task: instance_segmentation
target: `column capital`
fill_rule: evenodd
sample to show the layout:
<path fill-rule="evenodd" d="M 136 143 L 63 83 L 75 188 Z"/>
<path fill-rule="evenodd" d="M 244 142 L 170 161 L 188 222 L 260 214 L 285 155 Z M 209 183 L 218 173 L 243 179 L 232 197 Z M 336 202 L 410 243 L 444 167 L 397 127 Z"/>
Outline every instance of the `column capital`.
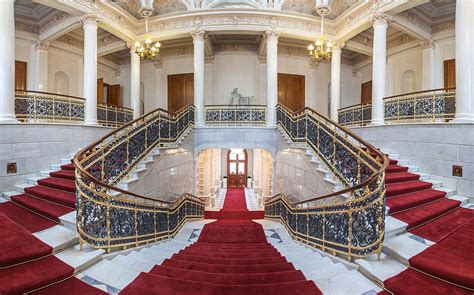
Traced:
<path fill-rule="evenodd" d="M 93 27 L 97 28 L 99 19 L 95 16 L 90 14 L 87 14 L 81 17 L 81 21 L 83 25 L 83 28 L 88 27 Z"/>
<path fill-rule="evenodd" d="M 436 44 L 437 43 L 433 40 L 424 40 L 426 41 L 421 41 L 419 42 L 420 46 L 424 49 L 434 49 Z"/>
<path fill-rule="evenodd" d="M 387 27 L 389 22 L 391 21 L 393 17 L 392 16 L 385 13 L 379 12 L 375 12 L 372 17 L 372 22 L 373 26 L 377 26 L 380 25 Z"/>
<path fill-rule="evenodd" d="M 278 40 L 281 34 L 281 32 L 274 30 L 269 30 L 265 32 L 265 35 L 267 42 L 270 41 L 274 41 L 278 42 Z"/>
<path fill-rule="evenodd" d="M 191 34 L 194 43 L 198 41 L 203 42 L 205 42 L 206 32 L 207 31 L 201 30 L 195 30 L 197 31 L 192 31 Z"/>
<path fill-rule="evenodd" d="M 333 44 L 333 50 L 339 50 L 339 51 L 343 49 L 345 46 L 345 42 L 341 41 L 335 41 Z"/>
<path fill-rule="evenodd" d="M 48 42 L 43 42 L 39 41 L 35 43 L 35 50 L 45 50 L 45 51 L 49 49 L 50 43 Z"/>

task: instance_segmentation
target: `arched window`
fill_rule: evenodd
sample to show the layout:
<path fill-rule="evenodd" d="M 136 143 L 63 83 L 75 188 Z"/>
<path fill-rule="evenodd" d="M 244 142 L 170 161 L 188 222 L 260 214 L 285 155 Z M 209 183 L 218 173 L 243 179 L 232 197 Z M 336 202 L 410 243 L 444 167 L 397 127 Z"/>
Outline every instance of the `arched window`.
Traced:
<path fill-rule="evenodd" d="M 401 92 L 404 93 L 410 93 L 415 91 L 416 85 L 416 75 L 414 71 L 412 70 L 408 70 L 402 75 L 401 88 Z"/>
<path fill-rule="evenodd" d="M 58 71 L 54 76 L 54 92 L 57 94 L 69 95 L 69 78 L 67 74 L 61 71 Z"/>

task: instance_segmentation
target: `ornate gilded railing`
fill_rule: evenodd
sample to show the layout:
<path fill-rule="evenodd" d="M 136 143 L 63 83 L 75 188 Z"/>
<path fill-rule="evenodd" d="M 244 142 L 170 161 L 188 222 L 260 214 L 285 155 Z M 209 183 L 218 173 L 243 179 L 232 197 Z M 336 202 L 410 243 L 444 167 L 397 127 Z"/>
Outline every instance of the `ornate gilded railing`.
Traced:
<path fill-rule="evenodd" d="M 370 123 L 372 116 L 372 104 L 358 104 L 350 107 L 342 108 L 338 110 L 338 123 L 343 126 L 364 126 Z"/>
<path fill-rule="evenodd" d="M 160 109 L 152 112 L 112 132 L 79 152 L 74 158 L 76 170 L 77 204 L 77 228 L 81 244 L 85 243 L 95 248 L 103 248 L 109 250 L 118 247 L 135 246 L 144 243 L 152 242 L 172 237 L 186 220 L 203 218 L 204 210 L 204 204 L 197 198 L 188 194 L 183 195 L 177 202 L 173 203 L 153 199 L 120 189 L 116 187 L 140 161 L 148 155 L 155 148 L 169 145 L 177 142 L 187 129 L 192 127 L 194 123 L 194 106 L 188 106 L 177 113 L 172 114 Z"/>
<path fill-rule="evenodd" d="M 80 124 L 84 123 L 85 103 L 85 98 L 36 91 L 24 90 L 15 90 L 15 113 L 18 120 L 24 122 L 38 122 L 61 123 L 67 123 Z M 133 112 L 130 108 L 121 107 L 105 104 L 98 104 L 97 109 L 98 123 L 104 126 L 119 127 L 133 120 Z"/>
<path fill-rule="evenodd" d="M 365 257 L 375 253 L 380 255 L 384 236 L 385 192 L 384 183 L 385 169 L 388 165 L 388 158 L 372 146 L 351 132 L 311 109 L 306 108 L 299 112 L 295 113 L 281 105 L 277 105 L 277 125 L 284 130 L 294 142 L 307 144 L 327 167 L 345 188 L 341 191 L 295 203 L 291 203 L 284 195 L 279 194 L 266 202 L 265 207 L 265 218 L 281 221 L 295 239 L 326 251 L 342 254 L 349 260 L 355 257 Z"/>
<path fill-rule="evenodd" d="M 84 108 L 85 100 L 82 98 L 64 95 L 60 95 L 49 93 L 34 91 L 30 91 L 16 90 L 15 97 L 15 110 L 16 116 L 19 121 L 49 122 L 68 123 L 84 123 Z"/>
<path fill-rule="evenodd" d="M 454 118 L 456 106 L 455 97 L 455 88 L 448 89 L 438 89 L 411 93 L 387 97 L 384 99 L 385 119 L 385 123 L 390 123 L 425 122 L 445 122 Z"/>
<path fill-rule="evenodd" d="M 266 105 L 207 105 L 205 108 L 205 124 L 209 126 L 252 126 L 254 127 L 265 126 L 266 122 Z"/>
<path fill-rule="evenodd" d="M 113 105 L 103 104 L 99 103 L 97 106 L 97 117 L 99 124 L 104 126 L 117 127 L 122 126 L 127 123 L 133 120 L 133 110 L 129 108 L 122 107 L 118 107 Z"/>

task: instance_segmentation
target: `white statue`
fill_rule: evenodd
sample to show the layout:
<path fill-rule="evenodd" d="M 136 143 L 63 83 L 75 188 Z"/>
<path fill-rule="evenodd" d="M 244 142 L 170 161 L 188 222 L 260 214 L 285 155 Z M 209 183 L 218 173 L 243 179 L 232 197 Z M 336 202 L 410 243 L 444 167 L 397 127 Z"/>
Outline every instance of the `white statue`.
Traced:
<path fill-rule="evenodd" d="M 230 97 L 231 101 L 230 104 L 233 105 L 250 105 L 251 100 L 255 99 L 254 98 L 254 96 L 244 96 L 239 93 L 238 92 L 238 88 L 234 88 L 234 89 L 231 93 Z"/>

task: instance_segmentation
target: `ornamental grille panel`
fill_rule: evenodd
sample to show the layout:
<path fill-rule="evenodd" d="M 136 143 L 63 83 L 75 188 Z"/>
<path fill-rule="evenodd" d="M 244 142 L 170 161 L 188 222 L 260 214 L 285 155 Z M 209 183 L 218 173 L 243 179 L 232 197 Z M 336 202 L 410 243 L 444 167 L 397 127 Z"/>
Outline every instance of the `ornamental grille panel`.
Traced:
<path fill-rule="evenodd" d="M 209 105 L 205 107 L 205 124 L 212 127 L 219 126 L 237 126 L 260 127 L 265 126 L 266 122 L 266 105 Z"/>
<path fill-rule="evenodd" d="M 103 248 L 109 250 L 119 247 L 132 247 L 144 243 L 152 242 L 173 237 L 187 220 L 202 219 L 204 215 L 204 204 L 197 198 L 189 194 L 182 195 L 177 202 L 173 203 L 152 199 L 122 190 L 116 187 L 134 168 L 138 163 L 157 147 L 174 144 L 182 137 L 184 133 L 194 125 L 194 106 L 188 106 L 177 113 L 172 114 L 160 109 L 146 115 L 111 133 L 106 137 L 88 147 L 76 155 L 74 162 L 76 167 L 77 227 L 81 245 L 85 243 L 95 248 Z"/>
<path fill-rule="evenodd" d="M 438 89 L 411 93 L 393 96 L 384 98 L 384 119 L 386 124 L 407 123 L 430 122 L 448 122 L 454 118 L 456 109 L 456 97 L 455 88 L 450 88 L 446 89 Z M 360 105 L 361 104 L 343 108 L 338 110 L 338 123 L 343 126 L 351 127 L 358 126 L 364 126 L 370 123 L 372 116 L 372 104 Z"/>
<path fill-rule="evenodd" d="M 16 90 L 15 99 L 15 113 L 18 120 L 22 122 L 39 122 L 62 123 L 83 124 L 85 115 L 85 100 L 82 98 L 43 92 Z M 100 125 L 111 127 L 120 127 L 133 120 L 133 111 L 127 108 L 104 104 L 97 104 L 97 120 Z"/>
<path fill-rule="evenodd" d="M 384 185 L 385 169 L 388 165 L 388 158 L 372 146 L 325 117 L 308 108 L 298 113 L 294 113 L 282 105 L 277 105 L 277 125 L 285 131 L 294 143 L 306 143 L 310 148 L 328 168 L 345 189 L 341 191 L 291 204 L 287 197 L 282 194 L 277 195 L 265 203 L 265 218 L 282 222 L 293 237 L 299 241 L 320 249 L 345 256 L 348 260 L 381 253 L 384 234 L 385 202 L 385 189 Z"/>

